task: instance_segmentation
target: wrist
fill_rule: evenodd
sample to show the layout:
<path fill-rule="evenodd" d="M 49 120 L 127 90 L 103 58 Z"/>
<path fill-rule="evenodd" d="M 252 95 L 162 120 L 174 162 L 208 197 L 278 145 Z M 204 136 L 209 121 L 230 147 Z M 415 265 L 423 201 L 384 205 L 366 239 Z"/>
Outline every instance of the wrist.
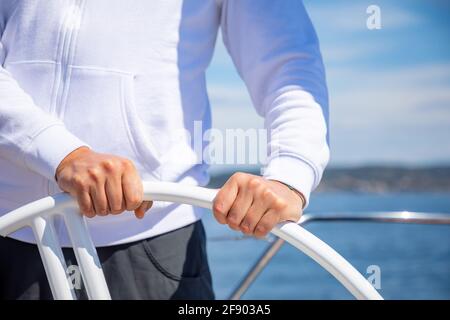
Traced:
<path fill-rule="evenodd" d="M 283 185 L 289 189 L 294 193 L 296 194 L 296 196 L 300 198 L 301 203 L 301 207 L 303 210 L 306 204 L 306 200 L 305 196 L 301 192 L 290 185 L 284 182 L 278 180 L 270 179 L 268 180 L 272 181 L 277 182 Z"/>

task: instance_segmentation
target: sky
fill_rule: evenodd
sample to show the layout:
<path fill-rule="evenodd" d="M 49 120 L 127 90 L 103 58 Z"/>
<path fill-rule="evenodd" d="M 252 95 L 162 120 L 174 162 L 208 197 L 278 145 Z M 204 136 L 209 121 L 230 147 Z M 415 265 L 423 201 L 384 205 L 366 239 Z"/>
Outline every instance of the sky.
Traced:
<path fill-rule="evenodd" d="M 450 165 L 450 1 L 444 0 L 365 1 L 361 0 L 304 0 L 305 4 L 318 34 L 325 65 L 330 98 L 330 128 L 331 166 L 390 165 L 417 166 Z M 213 114 L 213 126 L 217 128 L 261 128 L 264 121 L 255 113 L 244 84 L 238 76 L 219 36 L 213 60 L 207 72 L 208 88 Z M 371 4 L 380 7 L 381 29 L 369 30 L 366 25 L 369 14 L 365 11 Z"/>

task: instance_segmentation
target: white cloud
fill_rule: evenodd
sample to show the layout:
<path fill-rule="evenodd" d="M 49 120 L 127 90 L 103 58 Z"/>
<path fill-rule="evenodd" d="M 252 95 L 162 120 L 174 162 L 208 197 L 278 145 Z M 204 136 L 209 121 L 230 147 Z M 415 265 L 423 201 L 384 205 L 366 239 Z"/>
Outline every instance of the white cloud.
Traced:
<path fill-rule="evenodd" d="M 374 71 L 353 70 L 329 70 L 330 83 L 345 81 L 345 85 L 341 85 L 337 90 L 335 85 L 330 85 L 330 101 L 332 154 L 336 163 L 359 163 L 384 161 L 410 163 L 445 162 L 450 160 L 450 65 L 430 64 L 430 65 Z"/>
<path fill-rule="evenodd" d="M 333 163 L 338 164 L 377 162 L 396 162 L 417 164 L 429 162 L 450 161 L 450 68 L 450 64 L 431 64 L 427 65 L 384 70 L 330 69 L 328 73 L 330 85 L 330 123 Z M 241 82 L 231 85 L 217 83 L 209 86 L 210 99 L 213 106 L 213 125 L 219 129 L 232 128 L 261 128 L 264 120 L 258 116 L 252 106 L 245 87 Z"/>
<path fill-rule="evenodd" d="M 364 58 L 366 59 L 391 50 L 394 48 L 394 44 L 385 41 L 381 47 L 377 42 L 363 41 L 359 42 L 355 41 L 350 42 L 343 39 L 338 43 L 326 42 L 322 42 L 321 48 L 323 59 L 326 65 L 333 65 L 339 63 L 346 63 L 354 61 L 357 59 Z"/>
<path fill-rule="evenodd" d="M 335 126 L 348 126 L 363 127 L 381 124 L 385 127 L 390 127 L 402 125 L 407 126 L 431 126 L 446 124 L 450 126 L 450 65 L 433 64 L 424 66 L 392 69 L 374 71 L 370 70 L 350 70 L 341 71 L 329 69 L 329 76 L 331 99 L 331 112 Z M 332 83 L 345 82 L 337 88 Z"/>

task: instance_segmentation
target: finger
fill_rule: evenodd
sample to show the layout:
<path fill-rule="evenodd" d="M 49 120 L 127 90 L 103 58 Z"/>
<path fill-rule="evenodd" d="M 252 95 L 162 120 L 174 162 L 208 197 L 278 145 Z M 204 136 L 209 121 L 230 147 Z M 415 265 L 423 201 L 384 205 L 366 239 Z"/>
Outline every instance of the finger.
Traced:
<path fill-rule="evenodd" d="M 268 210 L 270 203 L 272 200 L 270 192 L 266 191 L 268 190 L 266 185 L 262 179 L 254 178 L 249 181 L 247 188 L 253 196 L 253 200 L 251 206 L 246 210 L 246 214 L 241 220 L 239 224 L 239 229 L 243 232 L 247 234 L 252 234 L 254 228 L 264 213 Z"/>
<path fill-rule="evenodd" d="M 74 195 L 77 200 L 78 206 L 82 214 L 89 218 L 95 217 L 95 213 L 90 195 L 88 192 L 81 191 Z"/>
<path fill-rule="evenodd" d="M 231 207 L 234 202 L 238 192 L 238 183 L 237 179 L 232 176 L 223 186 L 219 191 L 216 196 L 214 200 L 213 207 L 213 212 L 215 217 L 218 222 L 222 224 L 226 224 L 227 220 L 226 218 Z"/>
<path fill-rule="evenodd" d="M 269 209 L 270 201 L 269 199 L 259 196 L 254 199 L 254 200 L 251 206 L 248 210 L 246 215 L 242 221 L 239 226 L 241 231 L 247 234 L 253 234 L 256 226 L 259 221 L 267 210 Z"/>
<path fill-rule="evenodd" d="M 269 209 L 263 216 L 257 224 L 255 229 L 254 232 L 254 236 L 260 238 L 265 237 L 275 226 L 279 221 L 279 217 L 280 217 L 279 213 L 277 211 L 273 209 Z"/>
<path fill-rule="evenodd" d="M 104 216 L 108 214 L 108 203 L 104 183 L 97 183 L 95 187 L 91 187 L 90 192 L 91 197 L 93 201 L 93 204 L 96 214 L 100 216 Z"/>
<path fill-rule="evenodd" d="M 141 205 L 133 212 L 135 212 L 135 216 L 139 219 L 142 219 L 145 215 L 146 212 L 152 207 L 153 203 L 152 201 L 143 201 Z"/>
<path fill-rule="evenodd" d="M 112 214 L 118 214 L 124 211 L 125 209 L 124 201 L 124 197 L 122 189 L 122 185 L 121 181 L 120 176 L 116 175 L 107 179 L 105 187 L 106 194 L 109 207 Z"/>
<path fill-rule="evenodd" d="M 234 230 L 239 231 L 241 227 L 239 227 L 242 221 L 246 215 L 248 210 L 252 204 L 253 198 L 252 194 L 247 188 L 243 187 L 239 187 L 237 196 L 230 209 L 226 218 L 228 225 Z"/>
<path fill-rule="evenodd" d="M 138 208 L 141 204 L 143 200 L 143 188 L 141 180 L 137 173 L 133 170 L 132 172 L 126 172 L 122 177 L 122 186 L 124 197 L 125 202 L 125 206 L 128 211 L 133 211 Z"/>

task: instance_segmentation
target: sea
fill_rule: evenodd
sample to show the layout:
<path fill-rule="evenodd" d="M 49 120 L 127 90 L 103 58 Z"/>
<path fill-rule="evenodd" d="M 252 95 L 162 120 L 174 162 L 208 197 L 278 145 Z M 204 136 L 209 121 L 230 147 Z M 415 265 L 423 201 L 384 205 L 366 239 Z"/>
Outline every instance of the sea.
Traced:
<path fill-rule="evenodd" d="M 304 227 L 330 245 L 352 264 L 367 278 L 374 284 L 385 299 L 450 299 L 450 225 L 414 225 L 410 224 L 361 222 L 314 222 Z M 342 285 L 310 258 L 290 245 L 286 242 L 241 299 L 354 299 Z M 213 277 L 214 290 L 218 299 L 227 299 L 264 250 L 274 241 L 273 237 L 261 240 L 250 238 L 243 238 L 241 234 L 217 223 L 209 210 L 203 217 L 208 238 L 208 258 Z M 307 212 L 312 213 L 328 213 L 386 211 L 409 211 L 450 213 L 450 193 L 400 193 L 378 194 L 350 193 L 320 193 L 312 196 Z"/>

